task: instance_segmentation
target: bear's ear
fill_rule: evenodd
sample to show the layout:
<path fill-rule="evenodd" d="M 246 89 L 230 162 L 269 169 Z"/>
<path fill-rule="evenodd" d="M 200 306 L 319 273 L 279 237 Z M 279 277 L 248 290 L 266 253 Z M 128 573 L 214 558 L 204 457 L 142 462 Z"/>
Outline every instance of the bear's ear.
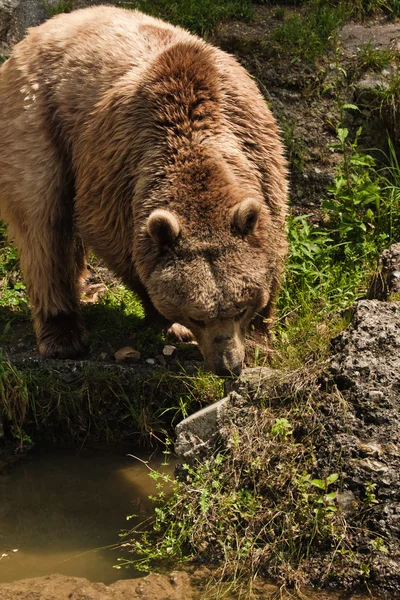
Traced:
<path fill-rule="evenodd" d="M 232 214 L 232 218 L 231 222 L 233 230 L 243 235 L 247 235 L 253 232 L 258 221 L 262 205 L 259 201 L 251 198 L 244 200 L 239 204 L 234 207 Z"/>
<path fill-rule="evenodd" d="M 180 232 L 180 225 L 176 216 L 172 213 L 163 209 L 156 209 L 149 216 L 146 227 L 148 233 L 155 242 L 160 245 L 171 245 L 174 243 Z"/>

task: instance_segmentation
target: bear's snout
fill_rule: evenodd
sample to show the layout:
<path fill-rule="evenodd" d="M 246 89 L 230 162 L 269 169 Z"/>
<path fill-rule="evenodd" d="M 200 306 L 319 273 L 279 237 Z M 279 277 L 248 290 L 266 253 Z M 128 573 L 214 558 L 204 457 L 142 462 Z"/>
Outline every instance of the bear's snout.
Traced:
<path fill-rule="evenodd" d="M 205 359 L 209 366 L 216 375 L 223 376 L 239 376 L 242 370 L 244 358 L 244 345 L 237 340 L 230 339 L 227 344 L 225 342 L 224 347 L 221 348 L 221 344 L 212 345 L 208 349 L 203 347 L 202 349 Z"/>

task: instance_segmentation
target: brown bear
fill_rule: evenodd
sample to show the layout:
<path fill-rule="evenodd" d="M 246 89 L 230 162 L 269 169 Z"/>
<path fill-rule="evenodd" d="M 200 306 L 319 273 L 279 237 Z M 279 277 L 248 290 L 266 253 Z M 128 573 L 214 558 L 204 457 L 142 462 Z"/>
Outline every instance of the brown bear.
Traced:
<path fill-rule="evenodd" d="M 16 244 L 31 303 L 39 350 L 46 357 L 74 357 L 83 351 L 89 339 L 79 311 L 79 279 L 84 269 L 86 248 L 91 248 L 126 285 L 140 295 L 150 321 L 180 324 L 174 329 L 194 336 L 209 366 L 218 374 L 240 373 L 244 357 L 244 338 L 252 320 L 257 331 L 267 334 L 286 250 L 285 221 L 287 198 L 286 165 L 274 120 L 253 80 L 234 58 L 184 30 L 138 12 L 110 7 L 95 7 L 60 15 L 29 31 L 0 70 L 0 209 L 11 239 Z"/>

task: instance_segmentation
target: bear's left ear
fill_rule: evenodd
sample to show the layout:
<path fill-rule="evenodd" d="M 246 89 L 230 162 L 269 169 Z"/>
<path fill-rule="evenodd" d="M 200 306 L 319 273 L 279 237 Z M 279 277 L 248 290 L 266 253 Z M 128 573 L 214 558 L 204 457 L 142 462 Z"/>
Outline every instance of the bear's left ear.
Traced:
<path fill-rule="evenodd" d="M 242 235 L 247 235 L 253 232 L 258 221 L 262 206 L 260 202 L 254 199 L 251 198 L 244 200 L 239 204 L 235 206 L 233 210 L 231 223 L 233 229 Z"/>
<path fill-rule="evenodd" d="M 150 215 L 147 221 L 146 228 L 149 235 L 158 245 L 172 245 L 175 241 L 179 234 L 181 229 L 178 219 L 173 213 L 163 209 L 155 209 Z"/>

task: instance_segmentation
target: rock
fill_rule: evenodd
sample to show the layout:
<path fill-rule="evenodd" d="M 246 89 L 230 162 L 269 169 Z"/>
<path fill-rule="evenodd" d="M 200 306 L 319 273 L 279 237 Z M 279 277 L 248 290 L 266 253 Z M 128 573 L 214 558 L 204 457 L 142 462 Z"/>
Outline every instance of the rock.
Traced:
<path fill-rule="evenodd" d="M 362 79 L 357 82 L 354 91 L 354 98 L 356 102 L 364 106 L 369 106 L 374 108 L 380 105 L 380 92 L 381 92 L 389 88 L 389 84 L 382 74 L 372 73 L 367 73 Z"/>
<path fill-rule="evenodd" d="M 336 497 L 339 508 L 346 514 L 350 514 L 357 509 L 357 502 L 355 496 L 353 492 L 349 490 L 346 490 L 342 492 L 338 492 Z"/>
<path fill-rule="evenodd" d="M 140 359 L 141 355 L 138 351 L 134 349 L 130 346 L 127 346 L 120 349 L 116 352 L 114 354 L 114 358 L 118 361 L 122 361 L 126 362 L 129 361 L 136 362 Z"/>
<path fill-rule="evenodd" d="M 264 394 L 266 385 L 271 379 L 275 379 L 277 375 L 277 371 L 266 367 L 255 367 L 251 368 L 244 368 L 239 378 L 233 379 L 227 379 L 225 382 L 225 392 L 228 393 L 234 391 L 242 395 L 246 395 L 251 394 L 256 399 L 259 395 L 260 390 Z"/>
<path fill-rule="evenodd" d="M 190 416 L 179 423 L 176 428 L 176 434 L 175 451 L 178 456 L 186 460 L 196 458 L 209 453 L 214 446 L 218 436 L 221 418 L 229 406 L 229 396 L 215 403 L 200 410 Z"/>
<path fill-rule="evenodd" d="M 164 356 L 169 357 L 173 356 L 177 349 L 175 346 L 171 345 L 165 345 L 162 352 Z"/>
<path fill-rule="evenodd" d="M 393 245 L 382 253 L 381 257 L 382 271 L 382 275 L 386 282 L 389 294 L 400 293 L 400 243 L 398 243 Z"/>
<path fill-rule="evenodd" d="M 389 249 L 385 250 L 382 254 L 379 261 L 380 267 L 377 273 L 375 273 L 371 282 L 367 296 L 370 299 L 387 300 L 390 294 L 395 294 L 400 293 L 400 243 L 392 245 Z"/>
<path fill-rule="evenodd" d="M 40 24 L 46 20 L 49 15 L 42 0 L 0 0 L 0 54 L 8 54 L 12 45 L 20 41 L 24 36 L 28 27 L 32 27 Z"/>
<path fill-rule="evenodd" d="M 146 363 L 151 365 L 155 365 L 156 364 L 156 360 L 153 358 L 148 358 L 147 360 L 146 358 Z"/>

